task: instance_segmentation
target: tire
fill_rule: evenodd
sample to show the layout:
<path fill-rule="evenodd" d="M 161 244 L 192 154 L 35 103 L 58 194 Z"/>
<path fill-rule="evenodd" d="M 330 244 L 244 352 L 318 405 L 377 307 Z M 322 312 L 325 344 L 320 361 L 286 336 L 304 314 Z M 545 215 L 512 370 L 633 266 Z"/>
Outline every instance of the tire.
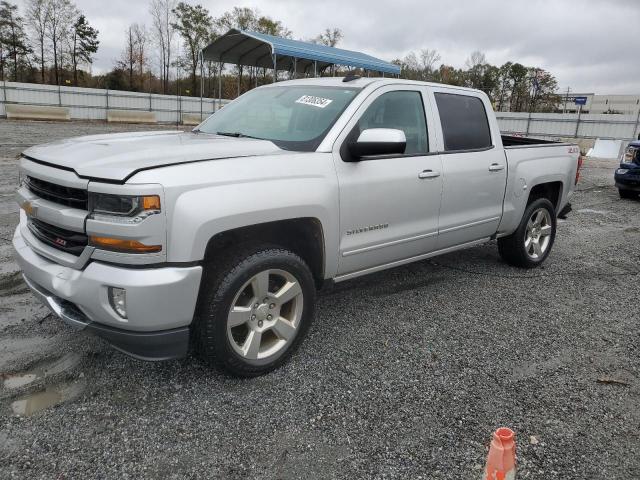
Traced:
<path fill-rule="evenodd" d="M 638 197 L 638 192 L 637 192 L 630 190 L 622 189 L 618 189 L 619 193 L 619 196 L 623 199 L 634 199 Z"/>
<path fill-rule="evenodd" d="M 193 327 L 192 336 L 196 355 L 208 365 L 220 368 L 234 376 L 245 377 L 255 377 L 273 370 L 282 364 L 298 347 L 308 330 L 314 316 L 316 291 L 313 277 L 309 268 L 301 258 L 290 251 L 276 247 L 263 247 L 243 248 L 227 256 L 228 261 L 218 266 L 210 265 L 206 267 L 200 292 L 199 303 Z"/>
<path fill-rule="evenodd" d="M 552 248 L 555 239 L 557 222 L 554 206 L 547 198 L 540 198 L 531 202 L 526 208 L 519 226 L 512 235 L 498 239 L 498 249 L 503 260 L 511 265 L 523 268 L 534 268 L 540 266 L 548 256 Z"/>

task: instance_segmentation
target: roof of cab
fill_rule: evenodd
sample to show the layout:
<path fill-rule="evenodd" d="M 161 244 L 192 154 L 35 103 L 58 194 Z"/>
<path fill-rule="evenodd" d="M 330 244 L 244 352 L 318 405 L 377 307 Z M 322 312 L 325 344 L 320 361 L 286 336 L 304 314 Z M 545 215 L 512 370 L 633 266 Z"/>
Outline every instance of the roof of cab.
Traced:
<path fill-rule="evenodd" d="M 472 88 L 429 82 L 393 78 L 377 77 L 359 77 L 352 80 L 344 81 L 345 77 L 315 77 L 313 78 L 308 78 L 280 81 L 265 86 L 300 85 L 314 85 L 351 87 L 362 88 L 375 83 L 382 85 L 419 85 L 471 92 L 482 92 Z"/>

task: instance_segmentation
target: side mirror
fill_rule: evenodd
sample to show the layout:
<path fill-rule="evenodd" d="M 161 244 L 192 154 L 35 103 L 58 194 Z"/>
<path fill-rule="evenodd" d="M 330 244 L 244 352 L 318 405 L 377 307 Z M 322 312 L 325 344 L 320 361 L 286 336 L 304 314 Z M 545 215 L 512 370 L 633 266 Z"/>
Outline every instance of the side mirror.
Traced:
<path fill-rule="evenodd" d="M 398 154 L 404 154 L 406 147 L 406 137 L 404 131 L 398 129 L 376 128 L 363 130 L 358 137 L 357 141 L 349 143 L 348 147 L 350 153 L 354 160 L 358 160 L 363 157 L 372 156 Z"/>

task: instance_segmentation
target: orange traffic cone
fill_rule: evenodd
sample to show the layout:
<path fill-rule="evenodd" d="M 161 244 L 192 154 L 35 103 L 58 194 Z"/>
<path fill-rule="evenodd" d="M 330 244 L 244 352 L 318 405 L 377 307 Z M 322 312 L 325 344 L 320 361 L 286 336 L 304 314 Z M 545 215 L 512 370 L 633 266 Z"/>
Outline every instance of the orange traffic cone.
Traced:
<path fill-rule="evenodd" d="M 514 432 L 507 427 L 501 427 L 494 432 L 487 459 L 484 480 L 515 480 L 516 466 Z"/>

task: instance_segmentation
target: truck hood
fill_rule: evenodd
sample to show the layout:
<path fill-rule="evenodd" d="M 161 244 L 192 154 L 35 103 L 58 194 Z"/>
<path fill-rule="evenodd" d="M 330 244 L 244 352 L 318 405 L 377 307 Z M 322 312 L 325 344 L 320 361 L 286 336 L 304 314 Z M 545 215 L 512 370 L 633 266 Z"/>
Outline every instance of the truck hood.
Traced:
<path fill-rule="evenodd" d="M 234 157 L 241 157 L 278 154 L 285 152 L 269 141 L 245 138 L 238 138 L 200 133 L 174 131 L 144 132 L 97 135 L 72 138 L 32 147 L 26 150 L 23 155 L 33 160 L 73 170 L 81 177 L 119 181 L 125 181 L 138 171 L 183 163 Z"/>

